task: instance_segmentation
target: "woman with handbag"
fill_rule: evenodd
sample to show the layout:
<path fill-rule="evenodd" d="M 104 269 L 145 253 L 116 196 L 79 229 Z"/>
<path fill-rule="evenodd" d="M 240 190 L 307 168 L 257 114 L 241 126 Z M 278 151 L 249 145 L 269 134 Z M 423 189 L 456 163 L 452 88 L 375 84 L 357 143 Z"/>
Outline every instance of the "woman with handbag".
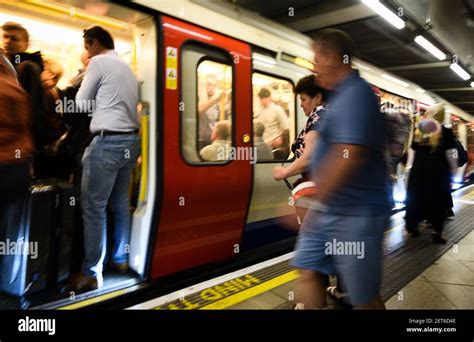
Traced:
<path fill-rule="evenodd" d="M 327 92 L 316 85 L 316 77 L 313 73 L 299 80 L 294 90 L 295 94 L 299 95 L 301 103 L 301 107 L 308 118 L 305 126 L 293 143 L 291 149 L 296 158 L 291 164 L 286 167 L 281 166 L 273 169 L 273 178 L 278 181 L 301 173 L 301 177 L 293 185 L 293 197 L 299 223 L 303 221 L 309 202 L 310 197 L 315 194 L 315 188 L 314 183 L 310 181 L 309 170 L 311 155 L 317 140 L 318 135 L 317 130 L 321 117 L 324 116 L 325 109 L 323 105 L 326 102 Z"/>
<path fill-rule="evenodd" d="M 312 74 L 299 80 L 294 90 L 295 94 L 299 95 L 302 109 L 308 118 L 305 126 L 293 143 L 291 149 L 295 156 L 295 160 L 291 164 L 286 167 L 281 166 L 274 168 L 273 173 L 274 180 L 286 180 L 288 177 L 300 174 L 302 175 L 293 185 L 292 192 L 298 223 L 301 225 L 312 199 L 316 193 L 315 183 L 310 180 L 309 170 L 311 157 L 317 142 L 318 136 L 318 127 L 326 112 L 324 105 L 327 101 L 328 91 L 321 88 L 316 84 L 316 76 Z M 338 286 L 327 286 L 327 293 L 337 300 L 346 296 L 338 288 Z M 304 303 L 297 303 L 295 309 L 304 309 Z"/>

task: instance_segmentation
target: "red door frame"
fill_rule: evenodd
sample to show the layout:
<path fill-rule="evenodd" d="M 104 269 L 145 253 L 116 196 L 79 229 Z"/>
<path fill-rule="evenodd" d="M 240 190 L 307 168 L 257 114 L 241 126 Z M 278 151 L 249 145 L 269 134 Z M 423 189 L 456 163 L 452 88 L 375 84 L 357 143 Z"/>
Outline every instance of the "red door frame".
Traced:
<path fill-rule="evenodd" d="M 152 243 L 153 253 L 151 268 L 151 278 L 155 278 L 207 263 L 224 260 L 235 255 L 236 245 L 239 245 L 245 224 L 252 187 L 252 166 L 248 160 L 234 160 L 224 165 L 190 165 L 183 160 L 180 141 L 180 114 L 179 110 L 181 69 L 181 46 L 188 40 L 199 41 L 226 51 L 239 63 L 233 63 L 234 73 L 233 129 L 235 147 L 250 147 L 251 142 L 243 139 L 245 135 L 251 136 L 252 131 L 251 86 L 251 50 L 249 45 L 225 36 L 164 15 L 161 20 L 163 33 L 163 51 L 158 52 L 166 55 L 166 47 L 174 47 L 178 50 L 177 81 L 177 90 L 164 88 L 163 105 L 164 110 L 163 125 L 163 136 L 160 140 L 163 144 L 163 187 L 162 202 L 155 239 Z M 164 64 L 159 68 L 167 68 Z M 166 56 L 161 60 L 166 61 Z"/>

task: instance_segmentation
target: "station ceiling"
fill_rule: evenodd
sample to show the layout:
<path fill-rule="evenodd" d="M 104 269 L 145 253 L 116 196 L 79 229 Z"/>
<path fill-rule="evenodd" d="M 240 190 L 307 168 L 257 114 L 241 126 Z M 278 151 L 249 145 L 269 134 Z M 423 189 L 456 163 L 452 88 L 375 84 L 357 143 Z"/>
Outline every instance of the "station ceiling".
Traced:
<path fill-rule="evenodd" d="M 406 21 L 406 28 L 398 30 L 358 0 L 274 0 L 270 1 L 256 0 L 222 0 L 228 4 L 239 6 L 312 37 L 320 29 L 330 27 L 340 29 L 348 33 L 354 40 L 358 46 L 361 59 L 418 84 L 425 89 L 439 95 L 474 116 L 474 88 L 469 85 L 474 79 L 464 81 L 448 67 L 454 57 L 458 58 L 459 64 L 474 76 L 474 0 L 387 0 L 382 2 L 394 11 L 403 10 L 403 16 Z M 444 61 L 440 61 L 417 44 L 414 39 L 417 34 L 422 34 L 445 53 L 448 57 Z"/>

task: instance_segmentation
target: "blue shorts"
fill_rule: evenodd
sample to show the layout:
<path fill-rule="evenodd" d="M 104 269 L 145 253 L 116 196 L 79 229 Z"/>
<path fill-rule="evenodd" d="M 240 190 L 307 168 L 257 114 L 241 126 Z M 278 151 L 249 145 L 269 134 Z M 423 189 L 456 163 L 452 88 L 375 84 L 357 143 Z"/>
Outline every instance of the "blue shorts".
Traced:
<path fill-rule="evenodd" d="M 352 305 L 368 304 L 380 294 L 382 271 L 383 245 L 384 231 L 388 223 L 389 215 L 373 216 L 348 216 L 325 213 L 312 210 L 308 210 L 299 234 L 296 249 L 296 255 L 291 265 L 301 269 L 317 271 L 329 275 L 336 275 L 343 281 L 344 291 L 348 293 Z"/>

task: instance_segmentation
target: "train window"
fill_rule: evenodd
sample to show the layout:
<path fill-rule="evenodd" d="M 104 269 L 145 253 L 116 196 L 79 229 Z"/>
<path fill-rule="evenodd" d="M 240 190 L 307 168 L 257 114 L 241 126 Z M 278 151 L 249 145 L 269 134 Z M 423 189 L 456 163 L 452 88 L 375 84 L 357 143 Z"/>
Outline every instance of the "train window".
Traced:
<path fill-rule="evenodd" d="M 226 163 L 229 157 L 233 139 L 232 121 L 232 67 L 228 56 L 225 52 L 200 45 L 188 44 L 183 49 L 182 62 L 182 105 L 182 127 L 181 134 L 183 155 L 186 161 L 195 164 L 207 163 L 220 164 Z"/>
<path fill-rule="evenodd" d="M 452 115 L 451 118 L 451 129 L 454 134 L 455 135 L 458 140 L 459 138 L 459 127 L 463 120 L 458 117 L 454 115 Z"/>
<path fill-rule="evenodd" d="M 396 129 L 394 132 L 398 136 L 396 140 L 403 144 L 403 150 L 406 151 L 411 144 L 413 137 L 414 128 L 412 120 L 416 112 L 415 104 L 413 100 L 396 95 L 380 89 L 380 111 L 389 116 L 389 121 L 395 125 Z"/>
<path fill-rule="evenodd" d="M 466 131 L 467 136 L 466 138 L 467 142 L 468 160 L 468 166 L 467 164 L 465 175 L 469 174 L 474 173 L 474 161 L 473 154 L 472 154 L 474 150 L 474 123 L 467 123 L 467 133 Z"/>
<path fill-rule="evenodd" d="M 293 155 L 290 149 L 290 142 L 294 140 L 295 124 L 295 95 L 293 91 L 293 84 L 287 80 L 259 73 L 254 73 L 252 78 L 253 90 L 253 113 L 254 135 L 254 144 L 257 149 L 257 159 L 259 162 L 278 161 L 284 161 L 292 158 Z"/>

